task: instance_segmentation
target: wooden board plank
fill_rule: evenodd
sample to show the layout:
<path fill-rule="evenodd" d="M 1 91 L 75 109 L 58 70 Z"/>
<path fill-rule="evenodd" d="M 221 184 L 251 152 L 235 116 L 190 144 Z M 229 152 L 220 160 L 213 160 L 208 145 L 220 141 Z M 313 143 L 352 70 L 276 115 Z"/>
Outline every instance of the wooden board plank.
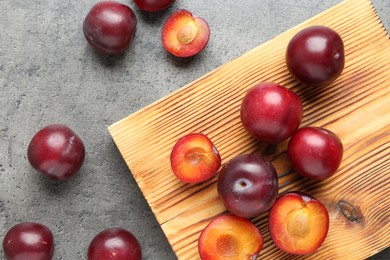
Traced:
<path fill-rule="evenodd" d="M 178 259 L 198 259 L 197 240 L 201 231 L 212 218 L 225 212 L 216 190 L 216 178 L 197 185 L 184 184 L 176 179 L 170 169 L 169 156 L 174 143 L 183 135 L 193 132 L 201 132 L 209 136 L 218 148 L 224 164 L 234 156 L 243 153 L 261 153 L 274 163 L 279 176 L 280 192 L 294 189 L 308 192 L 322 201 L 330 212 L 330 229 L 326 241 L 316 253 L 303 258 L 318 259 L 363 259 L 390 246 L 390 198 L 389 194 L 390 182 L 390 39 L 369 0 L 347 0 L 246 53 L 135 113 L 109 126 L 109 131 L 162 228 Z M 301 97 L 304 107 L 304 118 L 302 124 L 326 127 L 340 136 L 345 148 L 343 161 L 337 174 L 329 179 L 321 182 L 309 180 L 301 177 L 292 170 L 286 155 L 287 141 L 273 147 L 256 141 L 245 132 L 240 123 L 239 110 L 242 97 L 249 88 L 262 81 L 273 81 L 292 89 Z M 286 46 L 293 35 L 303 28 L 316 24 L 326 25 L 338 31 L 345 43 L 346 61 L 345 68 L 339 79 L 331 85 L 323 88 L 306 88 L 292 79 L 285 65 L 284 56 Z M 268 259 L 292 259 L 291 255 L 286 254 L 277 249 L 269 237 L 266 213 L 252 220 L 261 230 L 265 238 L 265 248 L 258 257 Z M 356 209 L 356 216 L 345 217 L 342 213 L 348 213 L 348 204 Z"/>

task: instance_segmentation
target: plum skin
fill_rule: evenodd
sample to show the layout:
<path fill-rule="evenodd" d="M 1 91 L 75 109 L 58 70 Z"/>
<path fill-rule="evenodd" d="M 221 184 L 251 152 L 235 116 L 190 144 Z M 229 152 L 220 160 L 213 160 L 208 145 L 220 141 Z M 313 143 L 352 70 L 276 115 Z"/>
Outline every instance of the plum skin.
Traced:
<path fill-rule="evenodd" d="M 36 133 L 31 140 L 27 149 L 27 155 L 29 163 L 34 169 L 43 174 L 56 181 L 62 181 L 71 177 L 77 173 L 83 164 L 85 156 L 85 149 L 84 144 L 80 137 L 75 134 L 73 130 L 66 126 L 61 124 L 52 124 L 43 128 Z"/>
<path fill-rule="evenodd" d="M 342 160 L 343 154 L 343 146 L 339 137 L 334 133 L 329 130 L 319 127 L 303 127 L 296 132 L 291 138 L 288 145 L 287 153 L 293 167 L 297 172 L 305 177 L 318 180 L 323 180 L 328 178 L 335 174 Z"/>
<path fill-rule="evenodd" d="M 90 10 L 84 20 L 83 25 L 83 32 L 86 39 L 91 46 L 97 51 L 106 55 L 118 55 L 123 53 L 128 49 L 132 42 L 136 31 L 137 19 L 131 8 L 124 4 L 114 1 L 102 1 L 95 4 Z"/>
<path fill-rule="evenodd" d="M 345 62 L 344 45 L 343 41 L 337 32 L 330 28 L 325 26 L 312 26 L 304 29 L 297 33 L 290 41 L 287 47 L 286 56 L 286 62 L 289 72 L 299 81 L 307 85 L 318 86 L 328 85 L 338 78 L 343 71 Z"/>
<path fill-rule="evenodd" d="M 97 234 L 91 241 L 88 248 L 87 254 L 88 260 L 115 259 L 123 259 L 142 260 L 142 249 L 140 244 L 137 238 L 129 231 L 123 228 L 113 227 L 104 230 Z"/>
<path fill-rule="evenodd" d="M 23 222 L 13 226 L 13 227 L 8 230 L 3 240 L 3 248 L 4 254 L 7 260 L 17 260 L 21 259 L 38 260 L 51 260 L 53 255 L 54 249 L 54 238 L 51 230 L 47 227 L 39 223 L 33 222 Z"/>
<path fill-rule="evenodd" d="M 160 11 L 165 9 L 172 5 L 176 0 L 133 0 L 136 5 L 141 9 L 144 11 L 151 12 Z"/>
<path fill-rule="evenodd" d="M 272 164 L 261 156 L 256 154 L 242 154 L 233 158 L 221 168 L 217 182 L 217 188 L 219 196 L 223 202 L 228 211 L 238 216 L 250 219 L 259 215 L 269 210 L 275 201 L 278 194 L 278 177 L 275 169 Z"/>
<path fill-rule="evenodd" d="M 262 82 L 251 88 L 247 91 L 242 101 L 241 106 L 240 115 L 242 124 L 247 132 L 255 138 L 268 143 L 276 144 L 286 140 L 294 133 L 299 126 L 303 116 L 303 109 L 301 101 L 296 93 L 278 84 L 271 82 Z"/>

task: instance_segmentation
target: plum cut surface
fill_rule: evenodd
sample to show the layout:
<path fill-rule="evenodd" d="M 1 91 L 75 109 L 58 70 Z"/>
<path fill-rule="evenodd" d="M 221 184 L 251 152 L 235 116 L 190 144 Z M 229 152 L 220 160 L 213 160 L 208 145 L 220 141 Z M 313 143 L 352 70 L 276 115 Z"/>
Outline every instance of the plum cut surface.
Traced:
<path fill-rule="evenodd" d="M 195 55 L 202 51 L 206 46 L 209 40 L 210 34 L 210 29 L 208 24 L 205 19 L 192 14 L 189 10 L 181 9 L 171 14 L 165 23 L 162 30 L 162 42 L 165 49 L 172 54 L 178 57 L 190 57 Z"/>
<path fill-rule="evenodd" d="M 263 247 L 263 237 L 259 229 L 251 222 L 247 219 L 232 215 L 224 214 L 226 215 L 221 215 L 215 218 L 205 227 L 200 236 L 198 242 L 198 249 L 202 260 L 221 260 L 225 259 L 236 260 L 248 260 L 255 259 Z"/>
<path fill-rule="evenodd" d="M 213 143 L 206 135 L 199 133 L 191 133 L 179 139 L 174 146 L 171 152 L 170 158 L 171 166 L 173 172 L 179 180 L 189 183 L 198 183 L 206 180 L 214 176 L 221 166 L 221 158 L 217 149 Z"/>
<path fill-rule="evenodd" d="M 274 242 L 279 248 L 287 253 L 301 255 L 308 254 L 316 251 L 322 244 L 327 236 L 329 225 L 329 215 L 327 209 L 322 203 L 311 196 L 310 195 L 298 192 L 289 192 L 278 198 L 271 210 L 269 216 L 269 226 L 271 237 Z"/>

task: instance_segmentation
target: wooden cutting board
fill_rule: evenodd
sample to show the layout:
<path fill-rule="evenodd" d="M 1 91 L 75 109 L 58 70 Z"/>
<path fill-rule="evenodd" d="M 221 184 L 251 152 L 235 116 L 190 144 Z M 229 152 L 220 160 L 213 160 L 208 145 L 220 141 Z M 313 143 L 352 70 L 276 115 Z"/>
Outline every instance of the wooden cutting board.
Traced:
<path fill-rule="evenodd" d="M 347 0 L 341 3 L 233 60 L 139 111 L 109 126 L 109 131 L 173 249 L 179 259 L 198 259 L 197 240 L 201 231 L 212 218 L 226 211 L 218 197 L 216 189 L 216 178 L 197 185 L 183 184 L 175 178 L 170 167 L 169 155 L 174 143 L 183 135 L 193 132 L 202 132 L 211 138 L 220 152 L 223 164 L 234 156 L 244 153 L 260 153 L 267 157 L 275 166 L 279 175 L 280 193 L 290 190 L 300 190 L 312 194 L 326 205 L 330 213 L 330 228 L 327 239 L 318 251 L 305 258 L 316 259 L 363 259 L 380 251 L 390 245 L 390 42 L 389 37 L 369 0 Z M 286 155 L 287 142 L 274 146 L 268 146 L 253 139 L 244 130 L 239 119 L 239 108 L 244 94 L 249 88 L 262 81 L 273 81 L 292 89 L 301 97 L 304 107 L 304 118 L 301 126 L 310 125 L 325 127 L 341 137 L 345 150 L 343 161 L 336 175 L 322 182 L 305 179 L 293 171 Z M 284 55 L 287 44 L 294 34 L 305 27 L 319 24 L 334 28 L 341 35 L 345 44 L 346 60 L 344 72 L 332 85 L 321 88 L 309 88 L 297 83 L 289 74 L 285 64 Z M 264 259 L 293 259 L 299 257 L 288 255 L 277 249 L 270 239 L 267 224 L 267 213 L 252 220 L 262 231 L 266 245 L 258 257 Z"/>

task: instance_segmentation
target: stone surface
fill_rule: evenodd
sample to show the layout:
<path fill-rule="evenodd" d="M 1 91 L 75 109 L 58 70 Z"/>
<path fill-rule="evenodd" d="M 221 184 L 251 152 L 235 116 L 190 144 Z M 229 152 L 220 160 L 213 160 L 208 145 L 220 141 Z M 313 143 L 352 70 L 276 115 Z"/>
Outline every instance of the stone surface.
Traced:
<path fill-rule="evenodd" d="M 176 259 L 172 250 L 111 138 L 107 126 L 153 102 L 290 28 L 340 2 L 336 0 L 277 0 L 222 0 L 200 1 L 179 0 L 167 10 L 155 13 L 146 13 L 139 10 L 131 0 L 121 1 L 127 4 L 135 11 L 138 21 L 136 36 L 132 46 L 124 55 L 117 57 L 106 57 L 95 52 L 89 47 L 82 33 L 82 22 L 89 9 L 97 0 L 76 1 L 42 0 L 0 0 L 0 174 L 0 234 L 1 240 L 9 228 L 18 222 L 27 221 L 38 221 L 48 226 L 55 235 L 55 259 L 73 260 L 86 258 L 86 250 L 92 237 L 105 228 L 119 226 L 128 229 L 138 237 L 142 246 L 144 259 Z M 50 123 L 63 123 L 72 128 L 84 141 L 86 148 L 86 159 L 80 173 L 64 183 L 53 183 L 33 170 L 28 164 L 26 152 L 29 141 L 39 129 Z M 188 59 L 179 59 L 172 56 L 163 49 L 160 38 L 162 25 L 170 13 L 180 8 L 185 8 L 206 19 L 211 27 L 210 43 L 200 55 Z M 390 0 L 372 0 L 386 28 L 390 30 Z M 371 259 L 390 259 L 390 250 L 385 250 Z M 134 147 L 134 149 L 147 149 L 147 147 Z M 4 254 L 0 248 L 0 259 Z"/>

